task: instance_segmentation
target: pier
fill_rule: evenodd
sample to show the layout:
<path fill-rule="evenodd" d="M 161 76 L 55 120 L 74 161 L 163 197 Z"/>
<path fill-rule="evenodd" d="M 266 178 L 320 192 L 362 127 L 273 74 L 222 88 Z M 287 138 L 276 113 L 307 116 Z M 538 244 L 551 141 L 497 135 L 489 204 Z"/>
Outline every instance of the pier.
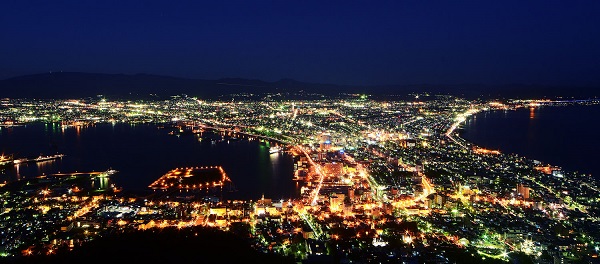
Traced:
<path fill-rule="evenodd" d="M 64 158 L 63 157 L 66 155 L 62 154 L 54 154 L 56 155 L 43 156 L 41 155 L 35 158 L 27 158 L 15 159 L 13 162 L 15 165 L 24 163 L 33 162 L 40 162 L 58 159 Z"/>

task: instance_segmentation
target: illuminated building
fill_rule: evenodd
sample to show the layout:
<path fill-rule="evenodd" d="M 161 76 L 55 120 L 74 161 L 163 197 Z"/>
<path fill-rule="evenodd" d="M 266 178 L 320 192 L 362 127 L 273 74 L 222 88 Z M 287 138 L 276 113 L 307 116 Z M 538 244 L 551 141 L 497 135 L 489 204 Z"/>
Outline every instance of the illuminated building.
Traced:
<path fill-rule="evenodd" d="M 319 138 L 320 148 L 322 150 L 327 150 L 331 149 L 332 145 L 332 138 L 330 134 L 328 133 L 323 132 L 320 136 Z"/>
<path fill-rule="evenodd" d="M 343 210 L 344 206 L 345 195 L 343 194 L 332 194 L 330 197 L 330 208 L 331 212 L 338 212 Z"/>
<path fill-rule="evenodd" d="M 530 197 L 530 188 L 522 184 L 517 184 L 517 193 L 525 199 L 529 199 Z"/>
<path fill-rule="evenodd" d="M 343 169 L 343 165 L 342 163 L 338 163 L 335 162 L 331 163 L 327 163 L 323 166 L 323 170 L 326 174 L 334 176 L 340 176 L 344 173 Z"/>

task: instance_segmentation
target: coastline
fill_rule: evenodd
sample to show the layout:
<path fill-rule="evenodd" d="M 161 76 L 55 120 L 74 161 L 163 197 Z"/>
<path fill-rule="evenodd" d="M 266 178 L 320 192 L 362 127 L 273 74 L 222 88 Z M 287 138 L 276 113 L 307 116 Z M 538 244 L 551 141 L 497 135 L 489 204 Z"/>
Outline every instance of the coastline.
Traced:
<path fill-rule="evenodd" d="M 596 104 L 590 105 L 558 105 L 544 106 L 540 108 L 530 108 L 528 113 L 524 113 L 527 108 L 520 107 L 516 108 L 495 109 L 491 108 L 483 109 L 465 117 L 464 121 L 459 123 L 452 132 L 452 138 L 461 142 L 467 147 L 474 148 L 489 148 L 497 150 L 506 155 L 516 155 L 524 157 L 529 160 L 537 161 L 579 174 L 590 175 L 598 182 L 600 174 L 591 166 L 582 166 L 576 164 L 589 165 L 582 160 L 587 160 L 591 165 L 591 151 L 579 150 L 576 145 L 583 145 L 581 149 L 585 148 L 593 149 L 598 143 L 592 144 L 589 136 L 564 138 L 564 131 L 570 128 L 569 124 L 577 122 L 576 118 L 585 119 L 585 114 L 593 116 L 597 111 L 589 111 L 588 107 L 600 111 L 600 105 Z M 514 131 L 506 133 L 492 128 L 496 126 L 503 127 L 509 124 Z M 528 139 L 516 137 L 522 134 L 528 134 Z M 550 125 L 554 129 L 548 132 Z M 478 119 L 480 120 L 478 124 L 473 122 Z M 538 148 L 534 146 L 541 146 L 544 148 Z M 526 119 L 529 124 L 524 124 Z M 506 143 L 511 140 L 511 144 Z"/>

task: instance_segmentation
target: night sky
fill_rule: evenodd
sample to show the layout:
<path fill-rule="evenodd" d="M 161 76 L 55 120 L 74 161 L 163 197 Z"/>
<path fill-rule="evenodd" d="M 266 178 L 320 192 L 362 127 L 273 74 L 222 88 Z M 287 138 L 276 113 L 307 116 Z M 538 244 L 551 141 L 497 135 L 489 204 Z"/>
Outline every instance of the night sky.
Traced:
<path fill-rule="evenodd" d="M 513 83 L 559 85 L 600 85 L 600 1 L 399 1 L 180 1 L 176 2 L 148 0 L 138 1 L 45 1 L 3 0 L 0 6 L 0 79 L 21 75 L 57 71 L 66 71 L 133 74 L 143 73 L 207 79 L 238 77 L 274 81 L 285 77 L 310 82 L 363 85 L 372 84 L 456 84 L 463 83 L 508 84 Z"/>

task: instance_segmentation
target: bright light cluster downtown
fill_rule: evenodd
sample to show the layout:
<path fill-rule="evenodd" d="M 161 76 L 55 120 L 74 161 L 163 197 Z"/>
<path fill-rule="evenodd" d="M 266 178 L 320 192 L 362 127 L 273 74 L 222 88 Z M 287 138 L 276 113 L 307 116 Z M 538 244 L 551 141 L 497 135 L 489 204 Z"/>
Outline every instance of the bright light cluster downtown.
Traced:
<path fill-rule="evenodd" d="M 558 107 L 574 104 L 597 104 L 598 101 L 506 100 L 501 102 L 463 99 L 451 96 L 422 94 L 393 99 L 372 99 L 365 95 L 346 95 L 338 98 L 280 99 L 275 95 L 266 95 L 260 100 L 244 100 L 243 95 L 230 100 L 204 100 L 183 95 L 164 100 L 110 100 L 103 97 L 75 100 L 42 100 L 0 99 L 1 130 L 38 121 L 54 127 L 80 130 L 99 123 L 139 123 L 168 124 L 178 127 L 178 137 L 189 133 L 200 138 L 205 131 L 212 131 L 228 138 L 265 141 L 275 152 L 287 152 L 295 161 L 293 177 L 301 187 L 301 194 L 295 199 L 275 200 L 256 194 L 256 200 L 224 200 L 216 198 L 232 181 L 218 163 L 213 167 L 174 168 L 149 186 L 155 193 L 145 198 L 131 197 L 108 180 L 116 171 L 54 175 L 3 183 L 0 193 L 1 256 L 53 254 L 58 250 L 74 248 L 107 233 L 175 227 L 205 226 L 229 231 L 235 227 L 247 228 L 257 250 L 291 256 L 299 260 L 316 256 L 336 254 L 348 260 L 365 260 L 382 263 L 390 259 L 410 260 L 417 257 L 437 263 L 449 262 L 450 255 L 462 254 L 479 260 L 494 259 L 509 261 L 516 256 L 526 256 L 535 261 L 548 256 L 569 261 L 598 258 L 600 242 L 600 188 L 591 176 L 564 170 L 555 165 L 473 145 L 459 136 L 457 129 L 473 115 L 483 111 L 510 111 L 519 108 Z M 15 166 L 16 158 L 5 152 L 0 159 L 2 166 Z"/>

